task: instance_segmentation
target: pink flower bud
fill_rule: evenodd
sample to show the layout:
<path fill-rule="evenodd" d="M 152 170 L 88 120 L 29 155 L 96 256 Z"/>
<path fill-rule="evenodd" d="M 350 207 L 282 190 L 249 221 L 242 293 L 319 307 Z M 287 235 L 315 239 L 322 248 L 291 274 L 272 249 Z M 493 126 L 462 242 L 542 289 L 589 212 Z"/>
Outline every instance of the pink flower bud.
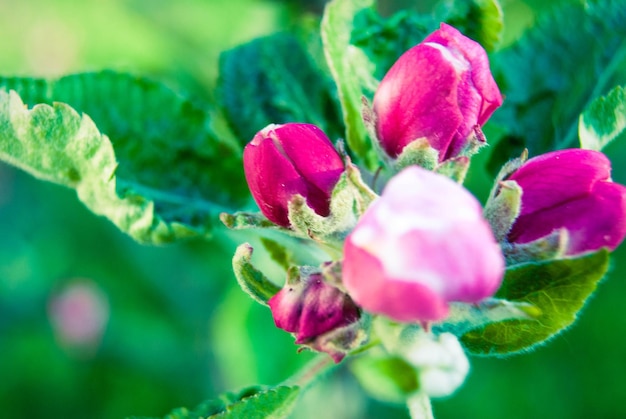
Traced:
<path fill-rule="evenodd" d="M 430 145 L 439 152 L 439 161 L 455 157 L 465 148 L 473 134 L 474 128 L 483 125 L 502 102 L 501 94 L 490 72 L 487 54 L 478 43 L 466 37 L 453 27 L 442 23 L 440 29 L 434 32 L 423 41 L 403 54 L 385 75 L 374 97 L 373 109 L 377 117 L 376 130 L 383 149 L 392 157 L 397 157 L 406 145 L 419 138 L 426 138 Z"/>
<path fill-rule="evenodd" d="M 344 169 L 343 161 L 326 135 L 313 124 L 289 123 L 282 125 L 270 125 L 258 132 L 250 143 L 244 148 L 244 169 L 247 182 L 253 197 L 264 215 L 273 222 L 284 227 L 289 227 L 288 210 L 288 203 L 294 195 L 299 194 L 306 198 L 307 203 L 318 215 L 329 216 L 330 197 L 333 189 Z"/>
<path fill-rule="evenodd" d="M 284 287 L 268 301 L 276 326 L 295 335 L 297 344 L 306 344 L 317 350 L 327 352 L 338 362 L 343 358 L 343 354 L 325 345 L 320 344 L 323 340 L 323 335 L 337 330 L 358 321 L 360 317 L 360 311 L 350 297 L 334 286 L 326 282 L 320 272 L 301 273 L 297 278 L 290 278 Z M 321 337 L 320 342 L 315 342 Z"/>
<path fill-rule="evenodd" d="M 436 321 L 445 318 L 448 313 L 448 301 L 476 302 L 493 295 L 500 286 L 504 270 L 504 259 L 488 223 L 482 216 L 482 209 L 478 201 L 465 189 L 445 176 L 439 175 L 416 166 L 404 170 L 389 181 L 381 197 L 369 207 L 345 242 L 343 268 L 343 282 L 350 295 L 358 305 L 371 312 L 384 315 L 401 322 Z"/>
<path fill-rule="evenodd" d="M 610 177 L 611 165 L 605 155 L 597 151 L 577 149 L 571 149 L 552 152 L 535 157 L 527 161 L 508 178 L 517 182 L 522 190 L 522 200 L 521 211 L 508 234 L 508 241 L 512 243 L 527 243 L 546 236 L 558 229 L 565 228 L 569 234 L 569 241 L 566 253 L 571 255 L 604 247 L 613 249 L 621 243 L 626 235 L 626 187 L 612 182 Z"/>

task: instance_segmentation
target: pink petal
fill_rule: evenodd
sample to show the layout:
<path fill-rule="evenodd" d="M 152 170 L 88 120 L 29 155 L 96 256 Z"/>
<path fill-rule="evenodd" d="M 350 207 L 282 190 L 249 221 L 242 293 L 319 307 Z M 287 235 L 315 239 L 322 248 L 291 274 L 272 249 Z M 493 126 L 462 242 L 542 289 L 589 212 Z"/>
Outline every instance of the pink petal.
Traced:
<path fill-rule="evenodd" d="M 555 206 L 559 206 L 564 202 L 582 197 L 590 193 L 596 183 L 610 179 L 610 162 L 604 154 L 595 151 L 578 149 L 571 149 L 551 152 L 530 159 L 519 169 L 508 178 L 517 182 L 523 190 L 522 205 L 522 215 L 532 213 Z"/>

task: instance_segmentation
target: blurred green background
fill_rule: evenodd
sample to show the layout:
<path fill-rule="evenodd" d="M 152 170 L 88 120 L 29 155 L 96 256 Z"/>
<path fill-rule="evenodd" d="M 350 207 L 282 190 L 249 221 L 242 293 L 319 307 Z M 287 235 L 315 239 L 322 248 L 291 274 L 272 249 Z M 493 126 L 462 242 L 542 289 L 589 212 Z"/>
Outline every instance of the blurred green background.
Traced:
<path fill-rule="evenodd" d="M 71 191 L 39 181 L 6 165 L 0 167 L 0 418 L 119 418 L 131 415 L 162 416 L 176 406 L 191 406 L 218 393 L 256 383 L 277 384 L 312 356 L 308 353 L 297 354 L 291 336 L 275 328 L 269 311 L 253 303 L 237 288 L 229 263 L 237 243 L 254 239 L 239 233 L 218 232 L 213 241 L 195 241 L 167 247 L 140 247 L 109 223 L 86 210 Z M 57 76 L 74 72 L 111 68 L 150 76 L 195 97 L 211 100 L 220 51 L 259 36 L 292 27 L 305 13 L 319 13 L 323 1 L 233 0 L 53 0 L 0 0 L 0 75 Z M 434 403 L 437 418 L 626 418 L 626 319 L 623 301 L 626 294 L 626 245 L 615 253 L 613 268 L 573 328 L 530 354 L 502 359 L 472 359 L 472 371 L 465 385 L 456 395 Z M 385 405 L 367 398 L 343 365 L 303 399 L 293 418 L 408 418 L 403 408 Z M 506 23 L 505 44 L 513 41 L 535 18 L 537 12 L 554 4 L 550 0 L 503 1 Z M 626 183 L 626 145 L 616 144 L 608 148 L 617 182 Z M 432 1 L 381 1 L 380 8 L 384 14 L 406 5 L 428 12 Z M 481 197 L 489 187 L 487 174 L 474 170 L 469 185 Z M 77 314 L 90 321 L 72 323 Z"/>

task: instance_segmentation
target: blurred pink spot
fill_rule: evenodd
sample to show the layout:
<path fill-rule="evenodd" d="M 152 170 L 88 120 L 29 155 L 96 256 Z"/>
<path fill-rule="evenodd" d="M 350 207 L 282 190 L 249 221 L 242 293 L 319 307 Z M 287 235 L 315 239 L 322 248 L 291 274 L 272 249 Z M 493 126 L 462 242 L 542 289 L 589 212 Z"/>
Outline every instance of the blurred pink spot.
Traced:
<path fill-rule="evenodd" d="M 49 315 L 57 338 L 64 346 L 88 348 L 96 348 L 100 342 L 109 317 L 109 306 L 105 295 L 96 285 L 87 280 L 75 280 L 66 286 L 51 299 L 49 306 Z"/>

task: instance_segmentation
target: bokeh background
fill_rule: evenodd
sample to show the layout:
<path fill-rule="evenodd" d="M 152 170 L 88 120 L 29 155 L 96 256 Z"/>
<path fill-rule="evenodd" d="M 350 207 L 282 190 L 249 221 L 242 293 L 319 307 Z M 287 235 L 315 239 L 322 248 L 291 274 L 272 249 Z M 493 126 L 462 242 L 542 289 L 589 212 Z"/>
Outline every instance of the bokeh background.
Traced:
<path fill-rule="evenodd" d="M 38 180 L 0 163 L 0 418 L 122 418 L 130 415 L 162 416 L 177 406 L 193 406 L 224 391 L 256 383 L 277 384 L 310 358 L 310 353 L 297 354 L 291 336 L 275 328 L 269 311 L 248 299 L 237 287 L 229 264 L 237 243 L 252 239 L 241 233 L 218 232 L 212 241 L 195 241 L 164 247 L 142 247 L 117 230 L 110 222 L 89 212 L 70 191 Z M 234 0 L 28 0 L 0 0 L 0 75 L 58 76 L 69 73 L 110 68 L 148 75 L 190 95 L 211 101 L 219 52 L 261 35 L 291 28 L 305 13 L 319 13 L 324 1 Z M 611 272 L 582 313 L 576 325 L 533 353 L 501 359 L 472 358 L 472 372 L 462 389 L 452 397 L 433 403 L 437 418 L 626 418 L 626 304 L 626 245 L 616 251 Z M 344 365 L 316 386 L 301 402 L 293 418 L 408 418 L 403 407 L 382 404 L 367 397 Z M 502 0 L 506 23 L 504 45 L 511 42 L 533 23 L 537 13 L 557 3 L 549 0 Z M 626 184 L 626 140 L 607 149 L 614 164 L 614 180 Z M 407 6 L 427 11 L 433 6 L 429 1 L 379 1 L 382 14 Z M 469 186 L 483 198 L 490 184 L 478 161 L 469 180 Z"/>

